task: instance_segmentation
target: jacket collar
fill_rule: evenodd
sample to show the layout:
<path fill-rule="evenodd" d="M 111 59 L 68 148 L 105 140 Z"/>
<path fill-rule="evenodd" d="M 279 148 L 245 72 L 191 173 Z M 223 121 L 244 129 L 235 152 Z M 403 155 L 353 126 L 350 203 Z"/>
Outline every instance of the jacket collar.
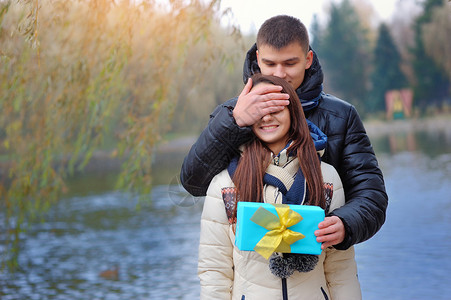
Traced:
<path fill-rule="evenodd" d="M 294 158 L 294 157 L 290 155 L 287 150 L 292 143 L 292 141 L 291 141 L 277 154 L 271 152 L 271 163 L 277 166 L 283 166 L 288 162 Z"/>

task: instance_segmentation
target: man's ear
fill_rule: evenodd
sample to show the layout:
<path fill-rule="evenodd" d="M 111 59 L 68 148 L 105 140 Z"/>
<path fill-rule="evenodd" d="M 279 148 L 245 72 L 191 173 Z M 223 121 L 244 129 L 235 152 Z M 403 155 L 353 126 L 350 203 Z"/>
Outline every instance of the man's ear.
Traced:
<path fill-rule="evenodd" d="M 256 50 L 257 63 L 259 66 L 259 52 L 260 51 Z"/>
<path fill-rule="evenodd" d="M 306 57 L 307 62 L 306 63 L 306 69 L 310 68 L 313 62 L 313 51 L 311 50 L 309 50 Z"/>

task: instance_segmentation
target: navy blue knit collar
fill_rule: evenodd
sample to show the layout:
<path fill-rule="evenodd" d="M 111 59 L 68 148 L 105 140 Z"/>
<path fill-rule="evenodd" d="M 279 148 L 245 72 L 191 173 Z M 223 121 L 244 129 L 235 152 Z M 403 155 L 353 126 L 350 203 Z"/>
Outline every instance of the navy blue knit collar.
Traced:
<path fill-rule="evenodd" d="M 304 194 L 306 189 L 305 179 L 303 174 L 300 168 L 299 168 L 296 174 L 295 179 L 289 191 L 286 186 L 278 178 L 267 173 L 265 173 L 263 180 L 264 184 L 271 185 L 277 187 L 282 194 L 282 204 L 295 204 L 299 205 L 303 203 L 304 198 L 306 198 Z"/>
<path fill-rule="evenodd" d="M 307 199 L 307 195 L 304 194 L 308 191 L 307 190 L 305 182 L 305 178 L 303 174 L 301 169 L 299 168 L 296 174 L 295 179 L 290 189 L 288 189 L 283 182 L 276 177 L 267 173 L 266 172 L 263 179 L 263 183 L 277 187 L 282 194 L 282 204 L 302 204 L 304 199 Z M 232 179 L 236 170 L 239 159 L 235 156 L 230 163 L 227 169 L 230 176 Z"/>
<path fill-rule="evenodd" d="M 287 188 L 279 179 L 274 176 L 265 173 L 263 180 L 264 184 L 268 184 L 276 187 L 282 192 L 283 198 L 282 203 L 287 204 L 302 204 L 303 198 L 308 199 L 308 191 L 305 182 L 305 178 L 302 172 L 301 168 L 299 168 L 296 174 L 296 176 L 293 184 L 289 190 Z M 314 142 L 315 147 L 317 151 L 321 151 L 325 149 L 327 142 L 327 136 L 314 124 L 311 121 L 307 120 L 307 123 L 309 128 L 310 134 Z M 239 157 L 234 157 L 230 163 L 227 169 L 230 176 L 232 179 L 236 170 L 239 159 Z M 292 142 L 290 141 L 281 152 L 288 148 Z M 288 155 L 293 156 L 293 153 L 289 153 Z M 281 154 L 279 152 L 278 156 Z"/>

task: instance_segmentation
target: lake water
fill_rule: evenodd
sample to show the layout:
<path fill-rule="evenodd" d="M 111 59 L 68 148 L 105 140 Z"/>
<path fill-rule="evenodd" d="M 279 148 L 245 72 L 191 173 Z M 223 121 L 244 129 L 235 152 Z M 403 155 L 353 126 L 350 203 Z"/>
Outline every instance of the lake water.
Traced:
<path fill-rule="evenodd" d="M 177 184 L 178 170 L 183 154 L 167 153 L 156 160 L 154 173 L 160 175 L 149 201 L 136 210 L 136 201 L 125 194 L 109 190 L 111 177 L 105 175 L 81 178 L 71 182 L 72 194 L 50 211 L 45 222 L 34 225 L 23 239 L 20 260 L 20 270 L 14 274 L 0 271 L 0 299 L 198 299 L 199 287 L 196 273 L 200 215 L 202 208 L 202 199 L 190 197 Z M 418 132 L 376 137 L 372 139 L 385 178 L 389 201 L 386 223 L 372 239 L 356 246 L 356 252 L 360 281 L 364 299 L 450 299 L 451 289 L 449 275 L 451 268 L 451 131 L 441 131 L 432 133 Z M 105 278 L 99 274 L 107 270 L 117 270 L 117 277 Z"/>

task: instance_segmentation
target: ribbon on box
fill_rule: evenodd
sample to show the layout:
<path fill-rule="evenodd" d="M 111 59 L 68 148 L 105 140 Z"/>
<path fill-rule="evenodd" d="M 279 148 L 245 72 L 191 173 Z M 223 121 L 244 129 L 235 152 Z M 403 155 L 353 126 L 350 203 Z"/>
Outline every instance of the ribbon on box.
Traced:
<path fill-rule="evenodd" d="M 289 229 L 288 228 L 298 223 L 303 219 L 301 215 L 293 210 L 288 205 L 282 204 L 274 204 L 278 217 L 266 209 L 261 206 L 254 213 L 250 220 L 268 230 L 268 231 L 262 239 L 258 242 L 254 248 L 255 251 L 267 259 L 275 252 L 291 253 L 291 249 L 290 245 L 305 237 L 302 233 L 296 232 Z"/>

